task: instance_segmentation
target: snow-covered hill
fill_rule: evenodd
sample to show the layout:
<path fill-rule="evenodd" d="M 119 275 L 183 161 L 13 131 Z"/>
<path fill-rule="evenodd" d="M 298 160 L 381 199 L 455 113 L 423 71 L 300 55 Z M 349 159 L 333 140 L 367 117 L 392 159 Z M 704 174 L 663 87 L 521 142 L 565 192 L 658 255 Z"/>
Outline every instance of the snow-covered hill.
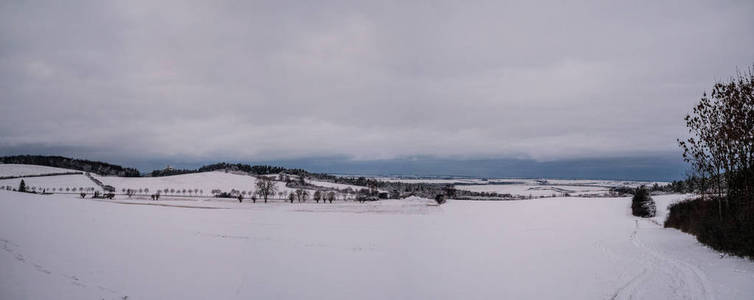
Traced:
<path fill-rule="evenodd" d="M 248 194 L 256 190 L 257 177 L 241 173 L 230 173 L 219 171 L 197 173 L 159 177 L 126 177 L 90 175 L 105 185 L 113 186 L 119 194 L 128 189 L 135 190 L 137 195 L 147 195 L 155 193 L 159 190 L 164 196 L 174 196 L 172 195 L 211 197 L 213 190 L 219 190 L 223 192 L 229 192 L 234 190 Z M 101 187 L 85 175 L 63 175 L 4 179 L 0 179 L 0 187 L 13 189 L 18 187 L 21 180 L 25 181 L 26 185 L 35 190 L 56 193 L 62 193 L 95 190 L 102 191 Z M 31 165 L 22 165 L 0 164 L 0 171 L 7 176 L 19 176 L 63 173 L 80 171 Z M 320 187 L 342 189 L 350 188 L 357 190 L 363 187 L 319 181 L 306 180 L 309 184 Z M 275 181 L 277 193 L 281 193 L 285 196 L 296 190 L 285 186 L 283 181 Z M 313 187 L 307 190 L 313 194 Z M 275 197 L 281 197 L 276 193 Z"/>
<path fill-rule="evenodd" d="M 35 165 L 19 164 L 4 164 L 0 163 L 0 177 L 17 176 L 39 175 L 50 174 L 62 173 L 75 172 L 81 172 L 81 171 L 69 169 L 51 167 Z"/>
<path fill-rule="evenodd" d="M 266 204 L 236 203 L 229 200 L 153 201 L 131 200 L 99 201 L 68 195 L 38 195 L 0 191 L 0 299 L 211 299 L 394 299 L 751 299 L 754 294 L 754 263 L 740 258 L 724 257 L 700 244 L 691 236 L 629 215 L 629 198 L 558 198 L 493 202 L 451 201 L 440 207 L 425 199 L 379 201 L 365 204 L 340 201 L 336 204 L 275 202 Z M 667 204 L 684 196 L 656 196 L 657 203 Z"/>
<path fill-rule="evenodd" d="M 10 188 L 14 189 L 18 187 L 21 180 L 24 180 L 27 187 L 40 192 L 44 190 L 46 192 L 56 193 L 84 191 L 101 190 L 100 187 L 84 175 L 60 175 L 56 176 L 32 177 L 0 180 L 0 187 Z"/>
<path fill-rule="evenodd" d="M 105 184 L 113 186 L 119 192 L 124 189 L 143 190 L 149 190 L 145 193 L 153 193 L 159 190 L 163 191 L 168 188 L 168 191 L 163 194 L 183 194 L 188 195 L 190 190 L 194 195 L 195 191 L 203 191 L 202 195 L 211 195 L 211 190 L 218 189 L 224 192 L 228 192 L 232 190 L 245 191 L 252 191 L 256 190 L 256 177 L 243 174 L 228 173 L 220 171 L 214 171 L 212 172 L 206 172 L 160 177 L 139 177 L 93 176 Z M 286 193 L 292 191 L 282 182 L 276 182 L 277 189 Z M 181 191 L 181 193 L 175 192 L 170 192 L 170 190 Z M 183 193 L 184 189 L 188 192 Z"/>

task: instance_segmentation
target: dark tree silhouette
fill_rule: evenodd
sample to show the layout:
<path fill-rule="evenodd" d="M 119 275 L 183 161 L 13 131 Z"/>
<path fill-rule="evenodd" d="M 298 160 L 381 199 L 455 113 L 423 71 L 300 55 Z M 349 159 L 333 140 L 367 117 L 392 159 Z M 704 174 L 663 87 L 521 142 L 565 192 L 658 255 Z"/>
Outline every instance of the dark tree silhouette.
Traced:
<path fill-rule="evenodd" d="M 327 201 L 328 199 L 329 203 L 332 203 L 334 199 L 335 201 L 335 192 L 332 191 L 328 192 L 327 197 Z"/>
<path fill-rule="evenodd" d="M 266 204 L 268 199 L 269 195 L 274 195 L 276 191 L 276 186 L 274 182 L 269 178 L 265 176 L 258 176 L 256 184 L 257 190 L 257 194 L 263 198 Z"/>
<path fill-rule="evenodd" d="M 315 191 L 313 195 L 313 200 L 314 198 L 315 202 L 319 203 L 320 199 L 321 201 L 322 195 L 321 191 L 317 190 L 318 191 Z"/>
<path fill-rule="evenodd" d="M 635 216 L 647 218 L 648 217 L 654 217 L 656 212 L 655 203 L 651 197 L 649 192 L 646 187 L 642 185 L 642 186 L 636 188 L 632 200 L 632 214 Z"/>

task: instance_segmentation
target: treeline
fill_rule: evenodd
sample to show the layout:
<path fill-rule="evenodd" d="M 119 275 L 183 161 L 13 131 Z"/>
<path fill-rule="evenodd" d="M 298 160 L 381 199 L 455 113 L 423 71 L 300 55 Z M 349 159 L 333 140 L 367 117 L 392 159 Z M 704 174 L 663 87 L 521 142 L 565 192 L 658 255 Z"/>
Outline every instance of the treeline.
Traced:
<path fill-rule="evenodd" d="M 334 183 L 358 186 L 373 190 L 381 190 L 388 191 L 390 198 L 396 198 L 400 196 L 413 195 L 432 198 L 439 194 L 445 193 L 448 184 L 424 183 L 408 183 L 384 181 L 363 177 L 344 177 L 321 173 L 310 172 L 302 169 L 291 169 L 277 166 L 261 165 L 253 165 L 237 163 L 228 163 L 222 162 L 203 166 L 197 169 L 188 170 L 184 169 L 174 169 L 156 170 L 151 173 L 151 176 L 167 176 L 202 172 L 217 171 L 231 171 L 242 172 L 254 175 L 260 175 L 281 174 L 279 180 L 286 181 L 287 185 L 292 188 L 316 188 L 306 183 L 303 179 L 305 178 Z M 502 195 L 494 193 L 483 193 L 458 190 L 458 196 L 488 197 L 495 198 L 503 198 L 511 195 Z M 291 180 L 289 176 L 297 177 L 297 180 Z"/>
<path fill-rule="evenodd" d="M 690 175 L 689 177 L 683 180 L 676 180 L 664 185 L 660 185 L 656 183 L 650 186 L 643 186 L 651 193 L 659 192 L 670 193 L 699 193 L 708 192 L 710 184 L 713 180 L 709 178 L 700 177 L 695 175 Z M 614 187 L 609 190 L 618 194 L 628 194 L 635 195 L 635 188 L 629 187 Z"/>
<path fill-rule="evenodd" d="M 197 169 L 172 169 L 154 170 L 149 174 L 153 177 L 167 176 L 214 171 L 232 171 L 243 172 L 255 175 L 263 175 L 284 173 L 287 174 L 314 177 L 328 176 L 329 175 L 311 173 L 302 169 L 288 169 L 283 167 L 266 165 L 253 165 L 238 163 L 230 163 L 222 162 L 203 166 Z"/>
<path fill-rule="evenodd" d="M 195 173 L 199 172 L 197 170 L 183 169 L 164 169 L 162 170 L 154 170 L 148 174 L 152 177 L 170 176 L 186 174 Z"/>
<path fill-rule="evenodd" d="M 76 159 L 58 156 L 26 155 L 19 155 L 17 156 L 10 156 L 0 157 L 0 162 L 8 164 L 28 164 L 70 169 L 95 173 L 101 175 L 111 175 L 125 177 L 137 177 L 141 175 L 138 170 L 131 168 L 125 168 L 117 165 L 96 161 Z"/>
<path fill-rule="evenodd" d="M 687 179 L 683 180 L 674 181 L 669 184 L 663 187 L 667 190 L 672 192 L 681 193 L 700 193 L 700 194 L 709 192 L 713 182 L 717 182 L 716 177 L 718 176 L 699 176 L 692 174 L 687 177 Z M 724 183 L 724 180 L 719 182 Z"/>
<path fill-rule="evenodd" d="M 684 152 L 683 157 L 694 168 L 696 180 L 685 181 L 686 187 L 692 182 L 701 195 L 699 198 L 679 203 L 670 207 L 670 214 L 665 223 L 665 227 L 673 227 L 696 235 L 698 240 L 718 250 L 754 258 L 754 68 L 750 68 L 747 74 L 741 74 L 727 82 L 716 83 L 709 95 L 705 93 L 689 115 L 684 118 L 691 137 L 677 141 Z"/>

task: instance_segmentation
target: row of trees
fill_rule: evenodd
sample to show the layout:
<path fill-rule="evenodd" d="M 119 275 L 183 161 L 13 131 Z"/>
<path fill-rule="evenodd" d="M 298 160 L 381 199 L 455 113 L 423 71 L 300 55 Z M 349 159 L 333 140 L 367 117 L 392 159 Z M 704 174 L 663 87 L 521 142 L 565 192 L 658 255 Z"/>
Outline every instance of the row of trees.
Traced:
<path fill-rule="evenodd" d="M 19 191 L 21 185 L 25 186 L 24 187 L 24 191 L 43 192 L 57 192 L 61 193 L 65 192 L 69 192 L 76 193 L 74 192 L 92 191 L 96 189 L 93 187 L 54 187 L 30 186 L 26 185 L 25 181 L 21 180 L 19 187 L 15 187 L 8 185 L 0 186 L 0 190 L 10 190 L 8 191 L 14 190 Z"/>
<path fill-rule="evenodd" d="M 304 170 L 298 169 L 289 169 L 281 167 L 265 165 L 253 165 L 237 163 L 227 163 L 223 162 L 203 166 L 197 169 L 171 169 L 155 170 L 149 173 L 151 177 L 168 176 L 201 172 L 218 171 L 232 171 L 243 172 L 256 175 L 263 175 L 284 173 L 295 174 L 310 174 Z"/>
<path fill-rule="evenodd" d="M 331 203 L 336 200 L 336 194 L 334 191 L 324 192 L 317 189 L 311 196 L 314 201 L 318 203 L 321 201 L 324 203 L 328 201 Z M 309 191 L 302 189 L 297 189 L 293 192 L 289 193 L 287 199 L 292 203 L 297 200 L 299 202 L 306 202 L 310 196 Z"/>

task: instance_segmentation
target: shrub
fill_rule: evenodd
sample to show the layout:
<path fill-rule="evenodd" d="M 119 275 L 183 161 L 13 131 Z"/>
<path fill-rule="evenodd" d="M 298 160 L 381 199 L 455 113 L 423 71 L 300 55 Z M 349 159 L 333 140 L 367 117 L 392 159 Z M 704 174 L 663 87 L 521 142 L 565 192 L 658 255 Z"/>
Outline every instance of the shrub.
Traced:
<path fill-rule="evenodd" d="M 634 191 L 634 195 L 632 199 L 632 214 L 635 216 L 647 218 L 648 217 L 654 217 L 656 212 L 656 207 L 654 202 L 645 186 L 640 186 Z"/>
<path fill-rule="evenodd" d="M 446 201 L 446 196 L 443 194 L 438 194 L 437 196 L 436 194 L 435 201 L 436 201 L 438 205 L 444 204 Z"/>
<path fill-rule="evenodd" d="M 675 228 L 687 233 L 695 235 L 698 241 L 709 246 L 714 249 L 735 255 L 754 258 L 754 219 L 741 215 L 728 215 L 721 217 L 718 213 L 718 199 L 708 198 L 707 200 L 700 198 L 679 202 L 670 206 L 668 218 L 663 225 L 667 228 Z"/>

